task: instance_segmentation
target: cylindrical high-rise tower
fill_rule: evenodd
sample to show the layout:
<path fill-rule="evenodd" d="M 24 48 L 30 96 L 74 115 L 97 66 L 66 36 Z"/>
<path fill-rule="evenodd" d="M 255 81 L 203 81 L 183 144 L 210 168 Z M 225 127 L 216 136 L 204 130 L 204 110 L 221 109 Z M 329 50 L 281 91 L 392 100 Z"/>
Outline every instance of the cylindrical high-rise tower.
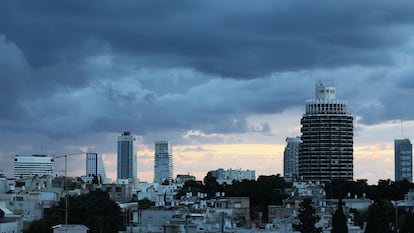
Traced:
<path fill-rule="evenodd" d="M 299 177 L 305 180 L 326 182 L 335 179 L 353 180 L 353 116 L 347 110 L 347 104 L 343 101 L 335 99 L 335 87 L 329 86 L 324 86 L 321 82 L 317 82 L 315 88 L 315 99 L 308 100 L 306 104 L 306 111 L 301 120 L 302 127 L 301 130 L 302 134 L 301 138 L 302 142 L 299 149 L 298 165 L 299 171 Z"/>

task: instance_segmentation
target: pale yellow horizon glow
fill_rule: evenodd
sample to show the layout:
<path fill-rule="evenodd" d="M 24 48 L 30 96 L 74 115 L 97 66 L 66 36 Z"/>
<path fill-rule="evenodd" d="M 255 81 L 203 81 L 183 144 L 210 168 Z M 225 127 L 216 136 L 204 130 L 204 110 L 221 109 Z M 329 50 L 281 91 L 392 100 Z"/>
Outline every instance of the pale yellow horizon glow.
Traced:
<path fill-rule="evenodd" d="M 228 169 L 256 170 L 256 178 L 260 175 L 274 175 L 278 174 L 283 175 L 283 153 L 286 143 L 280 139 L 286 137 L 279 135 L 274 135 L 275 138 L 279 138 L 278 143 L 255 143 L 203 144 L 176 145 L 173 147 L 174 169 L 174 177 L 178 174 L 190 174 L 196 176 L 197 179 L 202 180 L 209 170 L 214 170 L 219 168 Z M 367 179 L 370 184 L 376 184 L 379 179 L 394 179 L 394 154 L 393 141 L 400 132 L 401 123 L 392 121 L 370 126 L 359 124 L 355 133 L 354 142 L 354 180 L 361 179 Z M 154 154 L 152 145 L 140 145 L 138 152 L 138 178 L 142 181 L 152 182 L 153 178 L 153 160 Z M 116 179 L 116 161 L 109 158 L 116 158 L 116 154 L 104 154 L 105 164 L 107 168 L 107 175 L 113 179 Z M 405 132 L 413 132 L 414 127 L 414 123 L 412 121 L 404 123 Z M 252 135 L 247 135 L 246 138 L 252 138 Z"/>

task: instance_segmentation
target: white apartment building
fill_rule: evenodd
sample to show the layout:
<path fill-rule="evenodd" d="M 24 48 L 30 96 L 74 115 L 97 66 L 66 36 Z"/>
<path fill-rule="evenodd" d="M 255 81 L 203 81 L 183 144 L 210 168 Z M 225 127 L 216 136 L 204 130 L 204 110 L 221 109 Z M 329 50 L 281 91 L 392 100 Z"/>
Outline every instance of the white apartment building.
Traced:
<path fill-rule="evenodd" d="M 222 168 L 218 168 L 220 169 L 208 171 L 212 174 L 211 175 L 215 177 L 217 182 L 220 184 L 231 184 L 233 180 L 241 181 L 244 180 L 255 180 L 256 178 L 255 174 L 255 170 L 249 170 L 233 169 L 229 169 L 225 170 Z"/>
<path fill-rule="evenodd" d="M 23 156 L 16 155 L 14 161 L 14 178 L 21 178 L 33 176 L 35 175 L 39 176 L 48 175 L 54 175 L 54 161 L 53 157 L 45 155 L 41 155 Z"/>

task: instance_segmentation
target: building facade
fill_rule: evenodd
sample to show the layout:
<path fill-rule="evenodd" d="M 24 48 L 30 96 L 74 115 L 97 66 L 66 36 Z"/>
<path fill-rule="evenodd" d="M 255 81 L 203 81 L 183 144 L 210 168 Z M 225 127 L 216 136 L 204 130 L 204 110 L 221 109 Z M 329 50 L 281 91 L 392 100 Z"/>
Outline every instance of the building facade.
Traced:
<path fill-rule="evenodd" d="M 283 165 L 284 168 L 283 173 L 285 180 L 290 182 L 295 181 L 298 176 L 298 160 L 299 148 L 301 141 L 300 137 L 287 137 L 286 140 L 287 144 L 284 151 L 284 161 Z"/>
<path fill-rule="evenodd" d="M 172 144 L 167 141 L 156 141 L 155 144 L 154 170 L 154 182 L 162 183 L 162 182 L 166 180 L 171 181 L 173 178 L 173 163 Z"/>
<path fill-rule="evenodd" d="M 45 155 L 41 155 L 23 156 L 16 155 L 14 161 L 14 178 L 21 178 L 33 176 L 35 175 L 39 176 L 46 175 L 54 175 L 54 158 L 50 156 Z"/>
<path fill-rule="evenodd" d="M 228 184 L 232 184 L 233 179 L 234 180 L 238 181 L 247 180 L 255 180 L 256 178 L 255 174 L 255 170 L 249 170 L 233 169 L 229 169 L 225 170 L 222 168 L 218 168 L 220 169 L 208 171 L 212 176 L 216 178 L 216 181 L 220 184 L 224 184 L 224 183 Z"/>
<path fill-rule="evenodd" d="M 301 138 L 302 142 L 299 148 L 298 165 L 300 178 L 305 180 L 326 182 L 335 179 L 353 180 L 353 116 L 348 112 L 346 102 L 336 99 L 336 89 L 332 86 L 324 86 L 321 82 L 317 82 L 315 86 L 315 99 L 308 100 L 306 104 L 306 111 L 301 120 L 301 131 L 302 135 Z"/>
<path fill-rule="evenodd" d="M 0 203 L 0 231 L 1 233 L 18 232 L 22 232 L 21 219 L 19 218 L 22 218 L 17 216 L 19 215 L 15 215 L 11 214 L 9 210 L 3 206 L 1 205 L 1 201 Z"/>
<path fill-rule="evenodd" d="M 192 175 L 188 174 L 177 174 L 176 177 L 176 183 L 184 184 L 187 181 L 195 181 L 196 179 L 196 177 Z"/>
<path fill-rule="evenodd" d="M 58 224 L 60 225 L 52 226 L 53 232 L 54 233 L 86 233 L 88 232 L 89 228 L 84 225 L 76 224 L 67 224 L 69 225 L 62 224 Z"/>
<path fill-rule="evenodd" d="M 100 184 L 106 180 L 106 173 L 102 157 L 103 156 L 97 153 L 87 153 L 86 156 L 86 176 L 81 178 L 86 182 L 91 183 L 95 175 L 98 179 Z"/>
<path fill-rule="evenodd" d="M 130 180 L 133 182 L 137 182 L 137 165 L 136 144 L 135 146 L 136 141 L 136 137 L 130 134 L 130 132 L 124 132 L 118 137 L 117 144 L 117 180 Z"/>
<path fill-rule="evenodd" d="M 409 139 L 395 139 L 394 141 L 395 163 L 395 181 L 401 181 L 405 179 L 410 182 L 412 182 L 412 145 Z"/>

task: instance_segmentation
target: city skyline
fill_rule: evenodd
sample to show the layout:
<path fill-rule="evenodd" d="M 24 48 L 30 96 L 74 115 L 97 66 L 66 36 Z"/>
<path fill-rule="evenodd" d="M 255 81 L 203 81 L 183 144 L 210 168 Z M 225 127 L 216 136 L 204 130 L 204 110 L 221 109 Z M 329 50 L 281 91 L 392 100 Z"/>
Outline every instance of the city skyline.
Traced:
<path fill-rule="evenodd" d="M 254 169 L 257 175 L 283 174 L 283 153 L 286 138 L 300 136 L 300 124 L 306 100 L 313 97 L 314 85 L 318 80 L 338 88 L 337 98 L 346 100 L 354 119 L 354 179 L 368 178 L 369 183 L 376 183 L 378 179 L 394 179 L 394 138 L 414 138 L 414 109 L 411 104 L 414 97 L 414 39 L 412 32 L 414 28 L 414 3 L 403 1 L 365 1 L 335 2 L 324 0 L 312 1 L 263 1 L 259 4 L 248 1 L 223 1 L 164 3 L 150 1 L 128 2 L 92 1 L 43 1 L 39 3 L 6 0 L 0 3 L 0 98 L 2 105 L 0 112 L 0 168 L 12 176 L 13 155 L 49 154 L 57 156 L 80 152 L 96 152 L 103 155 L 108 177 L 116 180 L 116 136 L 127 130 L 138 137 L 138 177 L 142 180 L 153 181 L 153 141 L 164 139 L 174 143 L 174 175 L 191 173 L 201 180 L 209 170 L 220 168 Z M 68 174 L 84 175 L 84 156 L 68 158 Z M 56 162 L 56 171 L 62 170 L 62 160 Z"/>

